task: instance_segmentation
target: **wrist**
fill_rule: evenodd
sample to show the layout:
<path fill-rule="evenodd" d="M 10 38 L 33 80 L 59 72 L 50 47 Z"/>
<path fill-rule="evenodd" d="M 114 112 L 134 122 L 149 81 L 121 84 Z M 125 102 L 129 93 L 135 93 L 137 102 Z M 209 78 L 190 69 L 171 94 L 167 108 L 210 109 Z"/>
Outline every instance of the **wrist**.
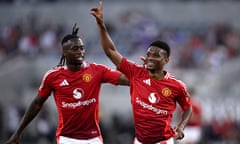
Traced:
<path fill-rule="evenodd" d="M 178 127 L 180 129 L 184 130 L 185 126 L 180 124 L 176 127 Z"/>
<path fill-rule="evenodd" d="M 96 20 L 96 21 L 98 25 L 104 25 L 104 24 L 103 20 L 99 19 Z"/>

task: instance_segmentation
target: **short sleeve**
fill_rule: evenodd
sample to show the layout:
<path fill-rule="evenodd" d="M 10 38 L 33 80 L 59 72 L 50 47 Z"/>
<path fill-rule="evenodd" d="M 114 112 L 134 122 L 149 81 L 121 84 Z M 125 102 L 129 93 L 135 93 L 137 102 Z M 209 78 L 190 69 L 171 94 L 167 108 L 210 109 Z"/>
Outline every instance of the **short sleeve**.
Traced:
<path fill-rule="evenodd" d="M 135 73 L 136 67 L 142 67 L 140 66 L 135 63 L 131 61 L 129 61 L 124 57 L 123 56 L 121 63 L 118 67 L 118 70 L 125 74 L 130 80 L 132 76 L 133 77 Z"/>
<path fill-rule="evenodd" d="M 187 91 L 185 84 L 182 82 L 180 82 L 179 95 L 177 98 L 177 100 L 179 104 L 183 110 L 187 110 L 191 105 L 190 96 L 188 92 Z"/>
<path fill-rule="evenodd" d="M 38 95 L 42 97 L 46 97 L 50 96 L 52 90 L 50 86 L 50 73 L 49 72 L 45 73 L 45 74 L 42 80 L 42 81 L 38 90 Z"/>
<path fill-rule="evenodd" d="M 99 65 L 101 67 L 102 71 L 102 82 L 106 83 L 110 83 L 116 85 L 118 84 L 118 80 L 120 76 L 121 73 L 117 70 L 108 68 L 107 66 Z"/>

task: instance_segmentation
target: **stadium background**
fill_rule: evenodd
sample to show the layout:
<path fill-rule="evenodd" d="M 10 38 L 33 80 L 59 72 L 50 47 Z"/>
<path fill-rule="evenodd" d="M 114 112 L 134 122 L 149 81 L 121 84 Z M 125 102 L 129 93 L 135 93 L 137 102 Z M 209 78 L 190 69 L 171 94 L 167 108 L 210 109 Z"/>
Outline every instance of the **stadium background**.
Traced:
<path fill-rule="evenodd" d="M 236 0 L 145 0 L 104 0 L 104 14 L 107 26 L 119 50 L 126 56 L 140 64 L 139 56 L 143 55 L 149 42 L 157 37 L 167 41 L 172 48 L 171 63 L 166 67 L 186 83 L 188 87 L 195 89 L 194 97 L 200 102 L 203 112 L 203 135 L 201 143 L 206 144 L 237 144 L 240 140 L 240 74 L 240 2 Z M 86 45 L 86 60 L 107 65 L 114 68 L 110 61 L 106 58 L 100 46 L 97 30 L 94 19 L 89 13 L 89 9 L 98 5 L 98 0 L 0 0 L 0 93 L 0 143 L 8 138 L 11 133 L 15 130 L 20 118 L 36 92 L 45 71 L 57 64 L 60 58 L 60 41 L 63 35 L 71 31 L 72 24 L 77 22 L 80 27 L 80 34 Z M 134 132 L 132 122 L 129 89 L 121 86 L 117 87 L 106 84 L 102 87 L 101 96 L 101 126 L 106 144 L 131 144 Z M 25 131 L 22 140 L 28 144 L 35 143 L 44 144 L 53 143 L 56 125 L 56 108 L 51 97 L 40 114 Z"/>

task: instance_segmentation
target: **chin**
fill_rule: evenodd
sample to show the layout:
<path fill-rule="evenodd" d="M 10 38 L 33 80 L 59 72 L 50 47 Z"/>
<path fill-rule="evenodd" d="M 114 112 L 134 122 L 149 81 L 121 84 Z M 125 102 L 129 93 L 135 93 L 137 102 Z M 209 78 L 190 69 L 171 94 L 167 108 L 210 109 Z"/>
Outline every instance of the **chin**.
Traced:
<path fill-rule="evenodd" d="M 75 65 L 82 65 L 83 62 L 82 61 L 79 61 L 75 62 Z"/>

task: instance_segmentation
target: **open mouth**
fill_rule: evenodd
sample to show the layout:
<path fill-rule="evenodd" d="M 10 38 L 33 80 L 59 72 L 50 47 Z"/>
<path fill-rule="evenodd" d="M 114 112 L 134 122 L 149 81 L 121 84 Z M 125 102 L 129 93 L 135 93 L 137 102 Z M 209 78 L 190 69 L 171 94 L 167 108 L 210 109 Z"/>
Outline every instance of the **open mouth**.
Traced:
<path fill-rule="evenodd" d="M 78 57 L 77 60 L 79 61 L 83 61 L 83 57 Z"/>
<path fill-rule="evenodd" d="M 147 63 L 148 66 L 152 66 L 156 64 L 155 63 L 150 61 L 148 62 Z"/>

